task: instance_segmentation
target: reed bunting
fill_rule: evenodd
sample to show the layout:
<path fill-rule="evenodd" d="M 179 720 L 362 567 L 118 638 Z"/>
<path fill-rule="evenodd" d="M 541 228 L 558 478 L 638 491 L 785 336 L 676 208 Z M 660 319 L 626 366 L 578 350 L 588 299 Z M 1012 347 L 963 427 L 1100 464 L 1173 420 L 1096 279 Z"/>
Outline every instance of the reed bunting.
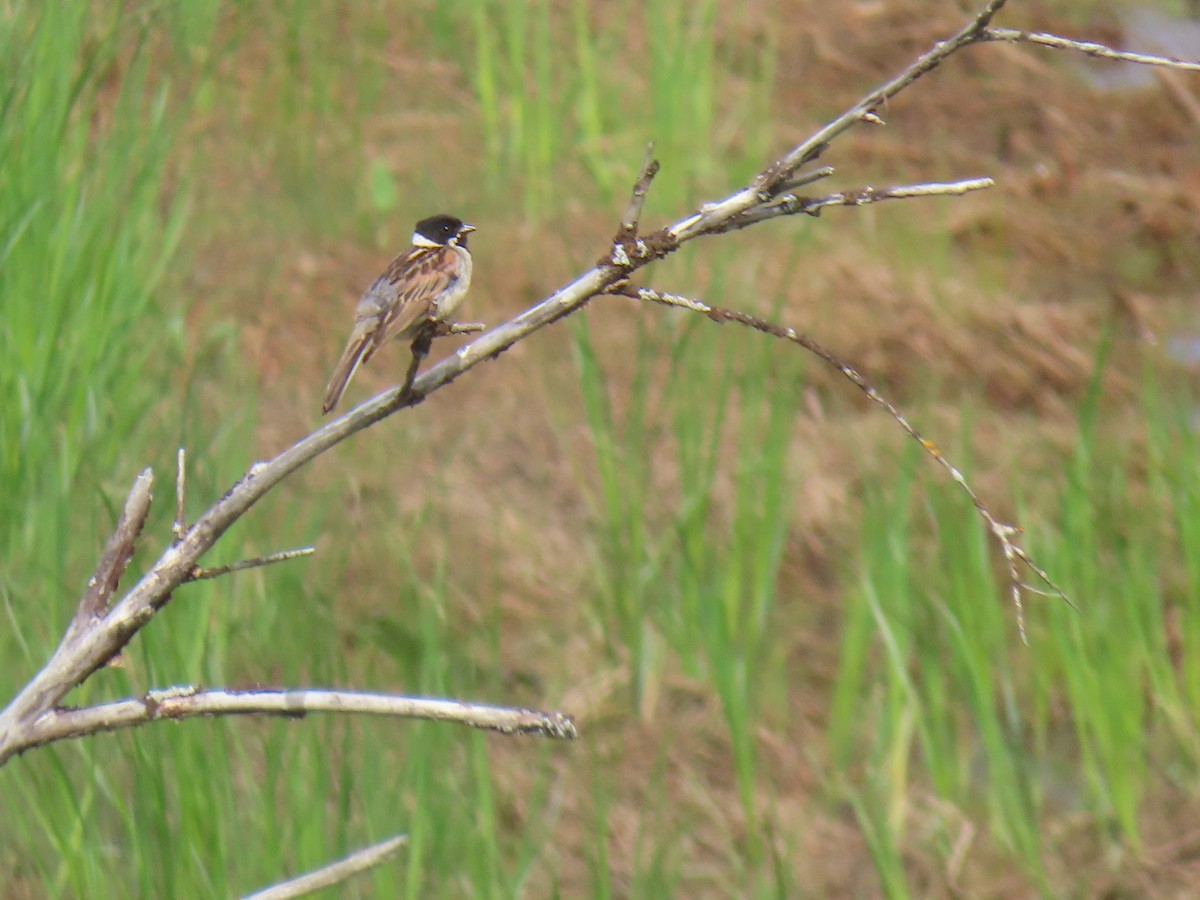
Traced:
<path fill-rule="evenodd" d="M 396 258 L 359 301 L 356 308 L 354 329 L 326 388 L 322 411 L 327 414 L 335 407 L 360 364 L 368 361 L 379 347 L 395 338 L 412 338 L 428 323 L 447 322 L 468 291 L 472 273 L 472 259 L 467 247 L 467 235 L 477 229 L 455 217 L 443 213 L 417 222 L 410 249 Z"/>

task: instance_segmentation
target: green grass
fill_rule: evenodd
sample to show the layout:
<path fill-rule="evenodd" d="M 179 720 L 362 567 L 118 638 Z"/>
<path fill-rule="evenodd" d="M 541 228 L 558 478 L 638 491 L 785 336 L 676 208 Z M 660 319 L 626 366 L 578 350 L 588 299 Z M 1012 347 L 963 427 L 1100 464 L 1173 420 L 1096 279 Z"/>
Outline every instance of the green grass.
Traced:
<path fill-rule="evenodd" d="M 1058 492 L 1037 502 L 1043 518 L 1030 522 L 1031 550 L 1080 605 L 1078 613 L 1056 599 L 1026 595 L 1032 646 L 1020 645 L 997 550 L 972 505 L 913 447 L 905 448 L 899 474 L 873 486 L 867 495 L 859 587 L 848 598 L 829 727 L 832 794 L 850 802 L 888 896 L 905 896 L 911 889 L 902 867 L 906 833 L 931 828 L 937 850 L 949 861 L 962 816 L 981 824 L 991 851 L 1018 863 L 1035 889 L 1052 896 L 1063 888 L 1050 871 L 1062 851 L 1047 825 L 1072 816 L 1087 816 L 1099 840 L 1139 852 L 1149 797 L 1191 788 L 1198 762 L 1197 695 L 1188 649 L 1197 642 L 1197 569 L 1193 560 L 1199 483 L 1194 466 L 1197 439 L 1187 424 L 1189 399 L 1167 395 L 1151 380 L 1143 396 L 1144 432 L 1122 441 L 1103 433 L 1099 387 L 1106 355 L 1100 353 L 1093 389 L 1081 404 L 1079 438 Z M 752 791 L 764 778 L 755 765 L 754 735 L 762 699 L 782 673 L 771 666 L 775 583 L 787 518 L 775 502 L 790 491 L 784 454 L 795 395 L 795 377 L 777 379 L 775 370 L 792 348 L 742 342 L 705 322 L 673 327 L 646 317 L 629 366 L 603 366 L 584 318 L 574 324 L 576 352 L 597 469 L 596 619 L 614 657 L 628 661 L 633 706 L 646 717 L 662 690 L 656 683 L 672 659 L 710 685 L 725 714 L 731 758 L 748 820 L 758 817 Z M 677 493 L 663 494 L 653 467 L 671 440 L 682 480 Z M 912 796 L 928 792 L 947 804 L 951 817 L 914 807 Z M 741 847 L 751 880 L 766 877 L 753 840 Z M 732 472 L 730 510 L 714 507 L 714 483 Z M 656 430 L 658 402 L 670 407 L 673 431 Z M 722 436 L 732 434 L 742 453 L 723 457 Z M 701 293 L 716 303 L 726 302 L 718 283 Z M 953 455 L 970 473 L 970 458 L 961 448 Z"/>
<path fill-rule="evenodd" d="M 1050 895 L 1059 891 L 1046 881 L 1045 867 L 1060 854 L 1045 823 L 1083 814 L 1108 840 L 1137 852 L 1151 797 L 1189 788 L 1197 770 L 1197 707 L 1184 655 L 1170 650 L 1174 622 L 1181 641 L 1195 641 L 1195 593 L 1174 569 L 1190 558 L 1197 486 L 1187 398 L 1168 399 L 1150 382 L 1143 401 L 1149 452 L 1104 435 L 1098 386 L 1081 406 L 1079 440 L 1066 468 L 1054 519 L 1030 524 L 1032 550 L 1081 607 L 1077 613 L 1054 598 L 1027 597 L 1031 646 L 1013 642 L 1014 620 L 999 586 L 995 553 L 969 503 L 923 479 L 924 509 L 913 510 L 912 487 L 890 483 L 874 490 L 866 515 L 862 585 L 848 611 L 843 636 L 843 665 L 830 733 L 836 768 L 852 782 L 848 792 L 858 811 L 891 809 L 891 830 L 902 830 L 918 816 L 903 800 L 916 786 L 987 822 L 992 836 Z M 937 551 L 914 576 L 911 564 L 923 543 L 913 536 L 915 521 L 936 532 Z M 879 784 L 853 775 L 891 764 L 896 777 L 885 784 L 893 802 L 886 804 Z M 875 697 L 867 729 L 854 697 Z M 882 828 L 881 814 L 872 813 L 872 826 Z"/>
<path fill-rule="evenodd" d="M 788 457 L 802 357 L 758 334 L 742 339 L 732 328 L 716 329 L 705 319 L 655 310 L 642 314 L 630 373 L 627 359 L 615 357 L 606 367 L 591 340 L 587 315 L 572 321 L 581 388 L 596 461 L 595 510 L 598 534 L 594 571 L 598 589 L 593 613 L 612 658 L 628 662 L 632 707 L 645 718 L 654 718 L 668 659 L 674 659 L 691 676 L 704 680 L 718 699 L 725 720 L 743 816 L 754 825 L 739 852 L 749 883 L 769 875 L 760 829 L 765 818 L 754 793 L 759 783 L 755 741 L 764 699 L 778 697 L 781 674 L 776 624 L 777 588 L 790 511 Z M 703 295 L 712 303 L 745 301 L 745 296 L 726 299 L 721 265 Z M 680 473 L 678 489 L 666 494 L 661 488 L 663 466 Z M 713 501 L 726 488 L 733 495 L 727 509 Z M 622 393 L 623 413 L 615 412 L 614 394 Z"/>
<path fill-rule="evenodd" d="M 0 478 L 6 486 L 0 498 L 0 548 L 10 563 L 0 587 L 8 597 L 48 578 L 55 584 L 79 564 L 79 556 L 60 539 L 71 529 L 69 499 L 94 504 L 120 456 L 113 433 L 135 439 L 158 394 L 144 369 L 159 340 L 178 340 L 178 312 L 155 297 L 179 240 L 185 193 L 163 196 L 167 159 L 178 117 L 169 114 L 170 88 L 147 82 L 148 60 L 141 42 L 124 22 L 93 24 L 87 8 L 64 2 L 40 20 L 27 5 L 0 24 L 0 56 L 4 65 L 0 146 L 0 177 L 6 186 L 0 201 L 0 290 L 6 299 L 6 313 L 0 321 L 0 391 L 7 400 L 0 408 Z M 121 72 L 122 90 L 101 95 L 101 79 L 110 68 Z M 91 119 L 111 122 L 94 133 Z"/>
<path fill-rule="evenodd" d="M 625 193 L 648 139 L 654 141 L 663 165 L 648 203 L 652 215 L 662 208 L 677 213 L 733 180 L 747 179 L 764 164 L 772 133 L 770 105 L 779 45 L 773 30 L 740 56 L 718 54 L 718 4 L 709 0 L 691 4 L 670 0 L 609 6 L 600 11 L 579 0 L 563 10 L 548 2 L 512 3 L 491 0 L 469 6 L 474 58 L 462 60 L 476 95 L 488 176 L 493 191 L 518 189 L 526 215 L 536 220 L 563 213 L 571 194 L 561 189 L 581 163 L 598 197 L 611 198 Z M 726 109 L 720 108 L 717 81 L 749 83 L 745 103 Z M 644 35 L 655 36 L 633 67 L 610 65 L 630 43 Z M 431 24 L 450 30 L 456 23 L 440 12 Z M 554 37 L 565 33 L 573 37 L 569 42 Z M 571 180 L 573 193 L 583 185 Z"/>

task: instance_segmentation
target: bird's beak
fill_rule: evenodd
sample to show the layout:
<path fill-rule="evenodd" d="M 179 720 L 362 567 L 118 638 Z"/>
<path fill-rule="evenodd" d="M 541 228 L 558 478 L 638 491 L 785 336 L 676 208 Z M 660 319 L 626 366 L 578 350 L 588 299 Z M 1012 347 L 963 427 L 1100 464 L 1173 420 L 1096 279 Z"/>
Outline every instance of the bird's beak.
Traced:
<path fill-rule="evenodd" d="M 464 223 L 460 229 L 460 233 L 464 234 L 476 231 L 477 227 L 470 224 Z"/>

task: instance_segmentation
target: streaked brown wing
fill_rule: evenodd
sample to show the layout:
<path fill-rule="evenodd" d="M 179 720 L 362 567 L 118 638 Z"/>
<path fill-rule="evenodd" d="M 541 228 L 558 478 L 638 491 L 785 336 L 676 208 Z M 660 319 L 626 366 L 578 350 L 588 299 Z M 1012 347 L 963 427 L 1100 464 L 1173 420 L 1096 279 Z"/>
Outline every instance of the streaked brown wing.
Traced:
<path fill-rule="evenodd" d="M 327 385 L 323 401 L 323 412 L 328 413 L 334 408 L 360 365 L 368 360 L 375 350 L 383 341 L 383 324 L 394 309 L 395 282 L 400 278 L 418 251 L 411 250 L 393 260 L 385 272 L 360 299 L 356 306 L 354 327 L 341 356 Z"/>
<path fill-rule="evenodd" d="M 381 280 L 390 280 L 389 288 L 397 297 L 386 314 L 366 359 L 381 345 L 406 333 L 408 329 L 423 319 L 429 317 L 434 310 L 434 302 L 451 284 L 455 259 L 452 249 L 447 247 L 434 250 L 420 249 L 411 253 L 385 274 Z"/>
<path fill-rule="evenodd" d="M 433 312 L 435 300 L 452 284 L 451 273 L 456 263 L 452 248 L 414 248 L 407 253 L 395 259 L 384 273 L 362 297 L 356 307 L 354 328 L 326 389 L 322 410 L 327 413 L 333 409 L 359 366 L 368 361 L 379 347 L 391 340 L 404 335 L 406 331 Z"/>

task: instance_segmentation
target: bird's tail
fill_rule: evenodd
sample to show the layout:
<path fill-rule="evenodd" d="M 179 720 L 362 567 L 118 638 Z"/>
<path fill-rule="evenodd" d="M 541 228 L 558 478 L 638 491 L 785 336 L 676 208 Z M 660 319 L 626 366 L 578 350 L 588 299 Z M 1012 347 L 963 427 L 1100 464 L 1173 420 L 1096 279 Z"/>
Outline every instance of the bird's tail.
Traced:
<path fill-rule="evenodd" d="M 344 391 L 364 358 L 365 353 L 370 345 L 370 335 L 356 335 L 349 341 L 330 379 L 325 392 L 322 409 L 324 414 L 328 414 L 338 403 Z"/>

